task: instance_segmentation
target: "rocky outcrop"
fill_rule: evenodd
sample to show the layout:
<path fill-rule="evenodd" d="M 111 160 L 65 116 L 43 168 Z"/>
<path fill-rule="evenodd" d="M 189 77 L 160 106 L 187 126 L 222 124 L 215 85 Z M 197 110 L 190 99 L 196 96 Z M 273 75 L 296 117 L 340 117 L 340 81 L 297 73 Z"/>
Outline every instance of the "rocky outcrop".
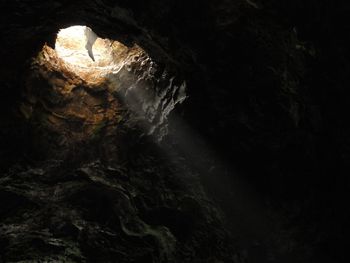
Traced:
<path fill-rule="evenodd" d="M 14 168 L 0 178 L 0 194 L 3 200 L 7 200 L 7 205 L 1 207 L 1 259 L 5 262 L 37 262 L 41 261 L 56 262 L 207 262 L 218 260 L 231 263 L 235 255 L 229 236 L 222 226 L 223 220 L 219 212 L 207 198 L 200 185 L 198 176 L 192 173 L 183 165 L 166 163 L 159 157 L 138 151 L 126 164 L 114 163 L 109 165 L 105 164 L 105 160 L 78 164 L 74 162 L 67 166 L 67 161 L 48 161 L 33 169 Z"/>

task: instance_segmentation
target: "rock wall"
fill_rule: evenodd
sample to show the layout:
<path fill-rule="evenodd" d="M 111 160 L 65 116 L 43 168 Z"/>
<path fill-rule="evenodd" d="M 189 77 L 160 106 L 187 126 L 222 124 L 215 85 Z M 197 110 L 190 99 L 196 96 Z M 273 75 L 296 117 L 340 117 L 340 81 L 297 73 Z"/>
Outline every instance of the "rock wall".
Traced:
<path fill-rule="evenodd" d="M 124 102 L 134 109 L 124 127 L 135 127 L 134 123 L 146 123 L 146 134 L 153 132 L 183 150 L 171 151 L 200 174 L 200 183 L 193 188 L 202 187 L 228 216 L 228 225 L 241 247 L 230 258 L 216 246 L 205 255 L 208 244 L 203 245 L 209 231 L 197 230 L 198 241 L 192 241 L 187 252 L 189 262 L 241 261 L 258 262 L 346 262 L 345 247 L 348 222 L 347 214 L 349 157 L 349 123 L 347 118 L 349 61 L 347 15 L 349 4 L 344 1 L 293 1 L 289 0 L 191 1 L 123 1 L 95 1 L 13 1 L 1 4 L 1 28 L 2 32 L 1 51 L 2 63 L 1 68 L 0 141 L 3 146 L 0 151 L 1 167 L 3 171 L 14 165 L 36 165 L 30 158 L 32 151 L 32 129 L 26 125 L 14 110 L 20 104 L 25 72 L 29 67 L 28 61 L 39 52 L 45 42 L 52 46 L 57 30 L 74 24 L 82 24 L 92 27 L 98 36 L 117 40 L 130 48 L 137 42 L 153 61 L 143 56 L 139 56 L 137 66 L 121 68 L 119 78 L 127 81 L 132 74 L 134 84 L 122 91 Z M 240 233 L 238 205 L 231 194 L 237 175 L 254 187 L 274 230 L 261 231 L 262 238 Z M 33 205 L 26 196 L 38 193 L 37 178 L 23 167 L 7 174 L 8 181 L 2 181 L 4 200 L 12 200 L 14 207 L 26 207 L 31 214 L 38 210 L 39 229 L 46 229 L 43 197 Z M 163 247 L 163 251 L 172 251 L 173 238 L 180 240 L 174 227 L 168 227 L 173 236 L 156 219 L 161 215 L 180 217 L 177 213 L 160 207 L 144 225 L 136 216 L 137 231 L 125 227 L 119 232 L 139 238 L 147 233 L 159 248 L 164 240 L 168 240 L 169 247 Z M 120 144 L 106 140 L 108 145 L 118 145 L 118 160 L 130 160 L 138 150 L 150 147 L 138 128 L 135 133 L 129 131 Z M 111 152 L 94 144 L 95 149 L 84 155 L 85 148 L 78 146 L 67 153 L 67 158 L 75 161 L 73 170 L 88 166 L 96 159 L 96 152 L 105 159 Z M 92 241 L 78 257 L 94 260 L 96 255 L 87 254 L 99 239 L 92 234 L 96 229 L 89 224 L 82 239 Z M 18 218 L 15 213 L 8 216 L 9 220 L 33 230 L 35 224 Z M 78 206 L 79 215 L 71 218 L 85 218 L 84 209 L 93 215 L 90 200 Z M 7 236 L 3 240 L 6 258 L 13 256 L 9 240 Z M 186 140 L 179 128 L 187 126 L 194 136 Z M 149 261 L 165 261 L 169 254 L 149 256 Z M 142 168 L 140 174 L 157 164 L 131 163 Z M 170 128 L 154 125 L 170 118 Z M 19 196 L 24 184 L 34 191 Z M 214 223 L 215 229 L 211 233 L 222 233 L 221 223 Z M 214 154 L 208 154 L 200 146 L 202 140 Z M 141 182 L 140 187 L 149 183 L 139 175 L 134 179 Z M 158 191 L 147 196 L 159 196 L 165 189 L 160 185 Z M 159 225 L 157 239 L 153 229 L 146 225 Z M 18 188 L 15 183 L 18 174 L 29 179 L 20 179 Z M 52 177 L 56 172 L 46 172 L 46 164 L 40 168 Z M 70 201 L 62 201 L 61 208 L 70 205 Z M 218 238 L 218 243 L 225 244 L 225 238 Z M 10 223 L 6 221 L 7 231 L 11 231 Z M 170 192 L 177 194 L 173 184 Z M 174 112 L 183 117 L 180 122 Z M 54 242 L 45 236 L 46 243 Z M 80 150 L 79 158 L 72 158 Z M 104 174 L 104 168 L 95 168 Z M 102 237 L 105 229 L 96 236 Z M 37 251 L 26 254 L 38 255 Z M 145 85 L 152 88 L 146 92 Z M 80 164 L 82 159 L 90 160 Z M 186 96 L 185 104 L 180 104 Z"/>

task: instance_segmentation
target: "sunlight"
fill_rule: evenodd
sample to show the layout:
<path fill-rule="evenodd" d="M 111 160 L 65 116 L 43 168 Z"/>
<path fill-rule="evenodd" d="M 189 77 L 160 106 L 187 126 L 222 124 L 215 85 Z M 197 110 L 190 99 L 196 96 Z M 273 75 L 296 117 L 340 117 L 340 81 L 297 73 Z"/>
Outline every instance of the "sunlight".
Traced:
<path fill-rule="evenodd" d="M 112 42 L 111 40 L 99 38 L 92 30 L 92 29 L 86 26 L 74 26 L 62 29 L 58 32 L 55 46 L 55 50 L 58 57 L 62 59 L 70 70 L 78 75 L 94 74 L 99 73 L 100 76 L 110 71 L 114 64 L 113 61 L 113 53 Z"/>

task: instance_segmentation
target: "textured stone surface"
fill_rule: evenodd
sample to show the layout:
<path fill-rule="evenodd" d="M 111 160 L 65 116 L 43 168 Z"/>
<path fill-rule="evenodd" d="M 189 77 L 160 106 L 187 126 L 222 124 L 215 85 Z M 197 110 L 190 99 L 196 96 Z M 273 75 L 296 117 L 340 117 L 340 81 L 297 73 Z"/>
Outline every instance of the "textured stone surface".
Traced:
<path fill-rule="evenodd" d="M 3 262 L 37 262 L 41 261 L 56 262 L 211 262 L 214 258 L 226 262 L 232 261 L 233 255 L 229 236 L 222 227 L 222 218 L 211 202 L 207 199 L 198 181 L 198 176 L 192 174 L 184 167 L 164 162 L 157 156 L 143 155 L 138 151 L 128 165 L 115 163 L 111 167 L 98 161 L 67 167 L 67 162 L 50 161 L 41 164 L 39 168 L 31 169 L 15 168 L 1 178 L 0 185 L 1 198 L 7 200 L 7 205 L 1 208 L 1 253 Z"/>
<path fill-rule="evenodd" d="M 1 170 L 6 171 L 1 178 L 1 254 L 3 260 L 42 259 L 56 256 L 74 261 L 91 261 L 115 262 L 117 258 L 126 262 L 168 262 L 171 258 L 179 262 L 347 262 L 345 243 L 348 235 L 349 153 L 348 88 L 349 84 L 348 19 L 349 4 L 344 1 L 289 0 L 187 1 L 181 0 L 109 1 L 28 1 L 1 1 L 1 57 L 0 152 Z M 116 40 L 129 48 L 137 44 L 147 55 L 140 56 L 133 66 L 123 68 L 115 82 L 134 83 L 121 91 L 122 103 L 128 110 L 115 137 L 102 136 L 86 143 L 72 145 L 61 152 L 61 157 L 51 161 L 44 158 L 58 148 L 44 147 L 33 138 L 43 138 L 24 119 L 32 114 L 30 107 L 21 107 L 26 84 L 30 60 L 38 54 L 45 42 L 53 48 L 58 29 L 81 23 L 92 28 L 100 37 Z M 169 171 L 169 159 L 185 170 L 178 176 Z M 165 142 L 157 149 L 146 134 L 151 134 Z M 236 246 L 232 250 L 228 232 L 234 236 Z M 170 218 L 178 218 L 180 223 L 175 226 Z M 109 169 L 119 171 L 109 178 Z M 54 197 L 55 188 L 62 196 Z M 122 218 L 114 206 L 124 213 Z"/>

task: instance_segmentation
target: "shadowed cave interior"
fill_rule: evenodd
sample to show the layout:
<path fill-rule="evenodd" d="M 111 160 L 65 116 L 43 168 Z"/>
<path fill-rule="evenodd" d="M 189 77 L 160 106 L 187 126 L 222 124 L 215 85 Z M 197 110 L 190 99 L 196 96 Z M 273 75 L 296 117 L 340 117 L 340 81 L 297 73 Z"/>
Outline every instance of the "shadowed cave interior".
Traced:
<path fill-rule="evenodd" d="M 347 108 L 350 95 L 348 89 L 350 68 L 347 17 L 350 6 L 347 2 L 287 0 L 188 1 L 156 0 L 134 1 L 115 0 L 69 1 L 16 0 L 0 3 L 1 18 L 0 117 L 0 262 L 117 262 L 162 263 L 166 262 L 249 263 L 298 263 L 347 262 L 346 244 L 349 222 L 347 201 L 349 197 L 350 128 Z"/>

